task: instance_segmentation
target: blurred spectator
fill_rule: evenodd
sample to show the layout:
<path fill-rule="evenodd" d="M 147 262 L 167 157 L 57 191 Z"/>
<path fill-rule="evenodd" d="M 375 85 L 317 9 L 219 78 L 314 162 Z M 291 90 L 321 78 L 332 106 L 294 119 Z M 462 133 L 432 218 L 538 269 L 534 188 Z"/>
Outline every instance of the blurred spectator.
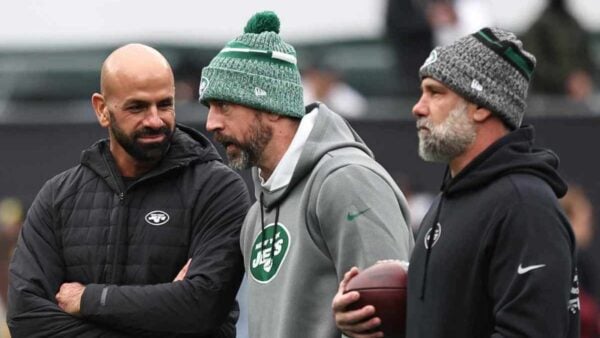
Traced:
<path fill-rule="evenodd" d="M 542 94 L 557 95 L 565 95 L 574 101 L 584 101 L 589 98 L 593 91 L 592 75 L 594 67 L 590 51 L 590 37 L 588 33 L 568 11 L 565 0 L 548 0 L 548 6 L 523 36 L 523 41 L 537 58 L 537 68 L 532 87 L 532 91 Z"/>
<path fill-rule="evenodd" d="M 398 75 L 402 87 L 406 94 L 419 95 L 419 88 L 418 75 L 417 71 L 428 56 L 433 46 L 433 39 L 432 32 L 425 14 L 428 0 L 388 0 L 385 21 L 386 37 L 394 51 L 396 56 Z"/>
<path fill-rule="evenodd" d="M 600 281 L 598 277 L 599 272 L 596 259 L 591 254 L 589 250 L 594 234 L 593 206 L 581 187 L 577 186 L 571 185 L 566 195 L 560 202 L 572 226 L 575 236 L 578 248 L 577 261 L 580 289 L 581 327 L 581 338 L 595 338 L 600 337 L 600 310 L 597 298 L 599 285 Z"/>
<path fill-rule="evenodd" d="M 406 94 L 420 95 L 417 71 L 428 56 L 434 46 L 449 44 L 458 38 L 476 31 L 485 26 L 491 26 L 492 18 L 488 2 L 479 0 L 388 0 L 385 21 L 386 37 L 395 51 L 401 85 Z"/>
<path fill-rule="evenodd" d="M 357 118 L 365 116 L 367 112 L 367 100 L 359 92 L 343 81 L 341 73 L 332 66 L 328 65 L 323 62 L 315 62 L 304 70 L 302 76 L 302 81 L 304 92 L 304 103 L 307 105 L 316 101 L 324 103 L 332 110 L 347 118 Z"/>
<path fill-rule="evenodd" d="M 177 102 L 188 102 L 192 101 L 197 100 L 197 91 L 195 87 L 199 87 L 193 80 L 189 79 L 184 79 L 182 80 L 177 80 L 175 83 L 175 88 L 176 98 Z"/>
<path fill-rule="evenodd" d="M 197 74 L 200 74 L 201 70 L 207 63 L 207 61 L 202 59 L 198 59 L 196 55 L 189 52 L 181 51 L 177 58 L 173 57 L 176 61 L 173 65 L 173 69 L 175 77 L 175 94 L 176 102 L 180 103 L 183 102 L 197 102 L 198 98 L 198 89 L 200 84 L 200 80 Z"/>
<path fill-rule="evenodd" d="M 450 44 L 460 37 L 470 34 L 486 26 L 493 26 L 493 22 L 488 2 L 479 0 L 426 0 L 427 4 L 426 11 L 427 19 L 432 29 L 434 41 L 435 45 L 441 46 Z"/>
<path fill-rule="evenodd" d="M 8 281 L 8 267 L 24 217 L 24 211 L 22 203 L 19 199 L 11 197 L 0 199 L 0 291 L 1 305 L 4 306 L 6 305 Z"/>

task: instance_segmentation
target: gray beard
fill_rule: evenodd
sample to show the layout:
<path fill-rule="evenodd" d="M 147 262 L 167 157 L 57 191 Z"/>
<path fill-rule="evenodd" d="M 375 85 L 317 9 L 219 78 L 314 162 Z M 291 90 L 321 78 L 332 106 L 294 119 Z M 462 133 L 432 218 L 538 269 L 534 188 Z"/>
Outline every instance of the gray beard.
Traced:
<path fill-rule="evenodd" d="M 238 151 L 230 153 L 226 151 L 228 160 L 228 164 L 232 169 L 239 170 L 245 170 L 258 165 L 261 159 L 265 147 L 271 140 L 273 136 L 273 132 L 272 128 L 262 124 L 258 118 L 250 126 L 251 129 L 248 141 L 242 143 L 230 137 L 220 136 L 216 136 L 216 140 L 222 143 L 233 143 L 238 149 Z"/>
<path fill-rule="evenodd" d="M 247 151 L 242 149 L 239 153 L 234 156 L 229 156 L 231 155 L 227 154 L 229 167 L 230 167 L 235 170 L 243 170 L 248 169 L 255 165 L 255 163 L 251 163 L 250 158 L 250 156 Z"/>
<path fill-rule="evenodd" d="M 419 154 L 422 159 L 426 161 L 433 162 L 449 163 L 451 160 L 465 152 L 470 145 L 474 142 L 476 135 L 476 131 L 474 123 L 469 118 L 467 112 L 467 105 L 465 101 L 457 105 L 443 122 L 437 125 L 433 125 L 430 121 L 418 122 L 430 130 L 427 134 L 419 132 Z"/>

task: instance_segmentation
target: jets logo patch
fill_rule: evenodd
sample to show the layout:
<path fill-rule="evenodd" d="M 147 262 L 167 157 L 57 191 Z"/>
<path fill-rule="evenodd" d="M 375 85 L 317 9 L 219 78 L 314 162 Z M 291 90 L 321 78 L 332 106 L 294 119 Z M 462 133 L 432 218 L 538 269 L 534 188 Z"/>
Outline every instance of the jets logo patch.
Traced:
<path fill-rule="evenodd" d="M 568 310 L 573 314 L 577 314 L 580 310 L 579 289 L 579 285 L 577 269 L 575 269 L 575 271 L 572 282 L 572 286 L 568 303 Z"/>
<path fill-rule="evenodd" d="M 279 222 L 275 228 L 274 223 L 265 227 L 263 231 L 258 233 L 253 244 L 251 249 L 250 266 L 250 274 L 254 280 L 260 283 L 268 283 L 275 278 L 284 261 L 289 250 L 290 242 L 290 236 L 286 227 Z"/>
<path fill-rule="evenodd" d="M 437 50 L 433 50 L 425 61 L 421 68 L 422 69 L 433 63 L 437 61 L 438 57 L 438 55 Z"/>
<path fill-rule="evenodd" d="M 202 99 L 204 94 L 206 91 L 208 87 L 210 82 L 208 78 L 204 77 L 202 77 L 201 80 L 199 87 L 199 99 Z"/>
<path fill-rule="evenodd" d="M 424 240 L 424 244 L 427 249 L 430 249 L 429 244 L 431 241 L 431 247 L 432 247 L 436 244 L 440 237 L 442 228 L 441 229 L 441 224 L 438 222 L 435 226 L 428 230 L 425 236 Z M 433 238 L 431 238 L 432 234 L 432 229 L 433 231 Z"/>
<path fill-rule="evenodd" d="M 168 222 L 170 218 L 170 216 L 165 212 L 159 210 L 155 210 L 148 213 L 145 217 L 145 221 L 149 224 L 155 226 L 159 226 L 164 224 Z"/>

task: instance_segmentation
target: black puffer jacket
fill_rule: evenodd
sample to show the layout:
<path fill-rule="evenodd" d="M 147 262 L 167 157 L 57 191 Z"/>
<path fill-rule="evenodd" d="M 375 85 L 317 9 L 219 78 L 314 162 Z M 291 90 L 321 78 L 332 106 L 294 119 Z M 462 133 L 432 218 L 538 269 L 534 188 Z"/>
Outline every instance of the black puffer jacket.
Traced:
<path fill-rule="evenodd" d="M 81 164 L 54 177 L 45 184 L 30 209 L 10 268 L 9 308 L 8 321 L 13 337 L 56 336 L 64 337 L 153 336 L 234 337 L 237 311 L 233 309 L 235 296 L 243 274 L 242 260 L 239 248 L 239 230 L 249 205 L 248 191 L 241 178 L 222 163 L 214 148 L 207 139 L 192 129 L 178 125 L 171 147 L 159 165 L 126 188 L 116 170 L 106 140 L 100 141 L 82 154 Z M 56 304 L 55 295 L 63 282 L 80 282 L 86 286 L 81 305 L 81 319 L 65 314 Z M 188 259 L 193 259 L 185 281 L 171 282 Z"/>

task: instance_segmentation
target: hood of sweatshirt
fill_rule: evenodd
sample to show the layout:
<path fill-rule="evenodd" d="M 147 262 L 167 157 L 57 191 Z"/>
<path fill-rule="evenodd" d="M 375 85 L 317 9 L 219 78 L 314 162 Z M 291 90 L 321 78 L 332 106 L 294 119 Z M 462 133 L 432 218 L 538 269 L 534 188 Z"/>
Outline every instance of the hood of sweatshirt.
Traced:
<path fill-rule="evenodd" d="M 548 183 L 558 198 L 564 196 L 567 190 L 567 185 L 557 171 L 559 164 L 559 160 L 556 154 L 550 150 L 541 148 L 536 148 L 533 144 L 535 136 L 534 128 L 530 126 L 524 126 L 498 140 L 478 156 L 453 178 L 449 174 L 448 169 L 441 189 L 445 196 L 450 197 L 482 186 L 503 176 L 514 173 L 526 173 L 539 177 Z"/>
<path fill-rule="evenodd" d="M 271 209 L 276 206 L 293 190 L 295 186 L 312 172 L 312 170 L 325 154 L 333 150 L 344 148 L 356 148 L 362 151 L 369 156 L 373 158 L 373 153 L 349 124 L 346 120 L 331 111 L 323 103 L 315 103 L 306 107 L 307 113 L 317 108 L 318 112 L 313 128 L 303 148 L 288 185 L 284 188 L 273 191 L 269 191 L 261 186 L 257 170 L 254 170 L 255 186 L 255 192 L 257 200 L 261 200 L 260 195 L 263 195 L 262 202 L 267 209 Z"/>

